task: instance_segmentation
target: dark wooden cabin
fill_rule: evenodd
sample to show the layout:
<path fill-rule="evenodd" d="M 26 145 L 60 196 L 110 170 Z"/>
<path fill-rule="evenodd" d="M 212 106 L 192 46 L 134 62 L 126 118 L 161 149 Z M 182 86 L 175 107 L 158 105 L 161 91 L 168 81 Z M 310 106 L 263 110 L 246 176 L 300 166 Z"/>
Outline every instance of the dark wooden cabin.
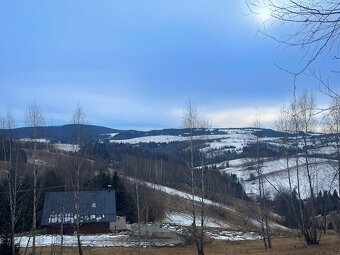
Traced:
<path fill-rule="evenodd" d="M 80 226 L 80 233 L 85 234 L 110 233 L 110 223 L 116 222 L 116 208 L 115 191 L 84 191 L 79 193 L 80 199 L 80 208 L 79 212 Z M 60 234 L 62 229 L 64 234 L 73 234 L 75 230 L 76 219 L 78 215 L 76 209 L 75 196 L 75 192 L 47 192 L 45 198 L 41 225 L 46 228 L 48 234 Z"/>

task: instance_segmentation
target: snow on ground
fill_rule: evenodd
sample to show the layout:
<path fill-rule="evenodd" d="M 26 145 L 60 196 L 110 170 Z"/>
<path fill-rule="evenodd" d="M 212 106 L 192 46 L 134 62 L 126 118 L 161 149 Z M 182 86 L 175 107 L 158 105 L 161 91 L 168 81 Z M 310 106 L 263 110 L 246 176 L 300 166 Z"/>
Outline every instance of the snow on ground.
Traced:
<path fill-rule="evenodd" d="M 225 129 L 222 128 L 218 130 L 226 133 L 229 134 L 250 134 L 258 130 L 259 129 L 251 128 L 229 128 Z"/>
<path fill-rule="evenodd" d="M 222 231 L 220 232 L 206 232 L 206 234 L 209 238 L 218 240 L 235 241 L 254 240 L 258 240 L 262 238 L 257 234 L 253 232 L 249 232 L 229 231 Z"/>
<path fill-rule="evenodd" d="M 243 151 L 243 147 L 247 146 L 250 143 L 254 142 L 257 139 L 254 135 L 246 133 L 247 134 L 239 134 L 237 133 L 235 134 L 232 133 L 225 136 L 222 138 L 216 138 L 212 141 L 205 144 L 208 146 L 203 149 L 204 152 L 208 152 L 214 150 L 219 150 L 223 149 L 225 151 L 235 152 L 240 153 Z"/>
<path fill-rule="evenodd" d="M 171 224 L 181 226 L 191 226 L 193 221 L 193 219 L 192 215 L 186 213 L 170 212 L 172 213 L 167 213 L 163 223 L 167 224 Z M 205 221 L 205 225 L 206 227 L 217 228 L 225 228 L 230 227 L 226 223 L 214 218 L 208 217 L 206 217 Z"/>
<path fill-rule="evenodd" d="M 289 182 L 286 159 L 272 159 L 264 158 L 263 168 L 261 168 L 265 179 L 265 188 L 267 192 L 273 196 L 277 193 L 277 190 L 289 189 Z M 335 176 L 335 171 L 333 165 L 336 162 L 321 158 L 310 158 L 310 173 L 315 192 L 326 190 L 331 190 L 336 189 Z M 257 171 L 248 167 L 242 162 L 247 162 L 247 159 L 243 159 L 237 162 L 229 161 L 230 167 L 220 171 L 236 174 L 240 180 L 247 194 L 258 194 L 258 190 Z M 307 171 L 304 158 L 299 158 L 299 178 L 302 197 L 306 197 L 309 196 L 309 187 Z M 291 158 L 288 162 L 290 172 L 292 189 L 297 188 L 297 176 L 296 159 Z M 252 162 L 249 158 L 248 162 Z"/>
<path fill-rule="evenodd" d="M 126 143 L 130 144 L 147 143 L 152 143 L 150 142 L 159 143 L 166 143 L 175 142 L 188 141 L 189 137 L 188 136 L 184 136 L 164 135 L 160 135 L 156 136 L 149 136 L 133 138 L 129 139 L 117 140 L 110 140 L 111 143 Z M 217 135 L 199 136 L 194 136 L 193 139 L 196 140 L 208 140 L 219 139 L 223 138 L 228 137 L 228 135 L 222 134 L 221 135 Z"/>
<path fill-rule="evenodd" d="M 179 191 L 175 189 L 160 185 L 142 181 L 130 177 L 126 177 L 128 180 L 134 183 L 138 183 L 144 185 L 148 187 L 168 194 L 171 195 L 189 200 L 194 199 L 194 201 L 199 202 L 201 201 L 201 198 L 197 196 L 193 196 L 189 193 L 181 191 Z M 236 211 L 232 208 L 223 204 L 219 203 L 213 201 L 208 199 L 204 199 L 203 201 L 205 205 L 209 205 L 225 209 L 226 210 L 236 213 Z"/>
<path fill-rule="evenodd" d="M 136 247 L 140 246 L 145 247 L 156 247 L 173 246 L 183 244 L 182 240 L 170 238 L 165 238 L 161 239 L 149 237 L 145 240 L 141 239 L 139 243 L 136 236 L 125 234 L 99 234 L 97 235 L 82 235 L 81 238 L 82 247 Z M 205 233 L 208 238 L 219 240 L 237 241 L 250 240 L 257 240 L 261 237 L 253 232 L 248 232 L 248 233 L 237 231 L 219 231 L 215 230 L 213 231 L 209 231 Z M 60 246 L 61 242 L 61 235 L 36 235 L 36 246 L 41 247 Z M 16 237 L 14 242 L 20 247 L 32 247 L 32 237 L 26 236 Z M 77 247 L 77 239 L 76 235 L 63 235 L 63 247 Z M 178 231 L 174 229 L 169 231 Z"/>
<path fill-rule="evenodd" d="M 130 236 L 126 235 L 100 234 L 102 235 L 93 235 L 81 236 L 81 241 L 83 246 L 94 246 L 98 247 L 115 246 L 119 246 L 126 247 L 134 245 L 126 241 Z M 61 236 L 57 235 L 38 235 L 36 238 L 36 246 L 41 247 L 45 246 L 60 245 L 61 240 Z M 21 247 L 25 247 L 29 241 L 28 247 L 32 247 L 32 238 L 26 236 L 21 237 L 16 237 L 16 243 Z M 64 237 L 64 246 L 68 247 L 72 247 L 77 246 L 77 239 L 76 235 L 69 236 L 65 235 Z"/>
<path fill-rule="evenodd" d="M 186 141 L 187 139 L 187 137 L 178 136 L 166 135 L 159 135 L 157 136 L 149 136 L 133 138 L 129 139 L 119 140 L 110 140 L 111 143 L 125 143 L 129 144 L 148 143 L 154 142 L 157 143 L 165 143 L 181 141 Z"/>
<path fill-rule="evenodd" d="M 138 183 L 142 185 L 144 185 L 150 188 L 166 193 L 170 195 L 175 196 L 189 200 L 195 199 L 193 200 L 200 203 L 201 199 L 201 198 L 197 196 L 193 196 L 189 193 L 181 191 L 179 191 L 175 189 L 160 185 L 138 180 L 134 178 L 128 177 L 126 177 L 128 180 L 134 183 Z M 205 205 L 213 206 L 219 208 L 223 209 L 230 212 L 234 213 L 240 216 L 244 216 L 242 212 L 239 212 L 229 206 L 207 199 L 204 199 L 203 201 Z M 285 227 L 280 225 L 280 224 L 273 223 L 273 227 L 278 228 L 285 229 Z M 258 226 L 257 220 L 253 219 L 255 220 L 251 220 L 251 221 L 254 226 Z"/>
<path fill-rule="evenodd" d="M 314 149 L 311 149 L 310 152 L 311 153 L 317 154 L 330 155 L 334 153 L 336 153 L 336 147 L 334 146 L 326 146 L 318 148 Z"/>
<path fill-rule="evenodd" d="M 99 234 L 97 235 L 83 235 L 80 237 L 81 239 L 82 246 L 87 247 L 136 247 L 140 246 L 147 247 L 154 247 L 173 246 L 183 244 L 182 240 L 174 238 L 147 238 L 145 241 L 143 238 L 139 242 L 137 237 L 132 235 L 124 234 Z M 55 246 L 59 246 L 61 242 L 61 235 L 37 235 L 36 238 L 36 246 L 39 247 Z M 21 237 L 16 237 L 15 242 L 21 247 L 32 247 L 32 238 L 27 236 L 23 236 Z M 63 246 L 68 247 L 77 247 L 77 239 L 76 235 L 68 236 L 70 235 L 64 235 Z"/>
<path fill-rule="evenodd" d="M 48 143 L 51 141 L 48 139 L 43 138 L 39 139 L 23 138 L 21 139 L 20 140 L 20 141 L 27 142 L 35 142 L 33 141 L 40 143 Z"/>
<path fill-rule="evenodd" d="M 62 151 L 71 152 L 75 152 L 79 151 L 80 148 L 79 145 L 70 144 L 66 144 L 56 143 L 58 144 L 54 144 L 55 148 Z"/>
<path fill-rule="evenodd" d="M 227 129 L 225 130 L 221 129 L 223 134 L 214 135 L 210 135 L 194 136 L 193 138 L 197 140 L 213 140 L 212 142 L 207 144 L 211 149 L 219 149 L 225 147 L 234 147 L 237 149 L 241 149 L 247 141 L 251 141 L 255 139 L 255 136 L 251 134 L 254 130 L 252 129 Z M 110 140 L 111 143 L 128 143 L 130 144 L 147 143 L 153 142 L 158 143 L 166 143 L 178 141 L 186 141 L 190 138 L 188 136 L 184 136 L 178 135 L 179 136 L 171 135 L 159 135 L 155 136 L 147 136 L 128 139 L 116 140 Z M 109 136 L 114 137 L 112 134 Z"/>
<path fill-rule="evenodd" d="M 239 167 L 244 165 L 250 162 L 249 161 L 247 158 L 239 158 L 241 159 L 230 160 L 229 163 L 229 167 Z"/>
<path fill-rule="evenodd" d="M 47 163 L 45 160 L 41 159 L 33 159 L 32 157 L 28 157 L 27 162 L 28 163 L 32 164 L 34 163 L 38 165 L 46 165 Z"/>

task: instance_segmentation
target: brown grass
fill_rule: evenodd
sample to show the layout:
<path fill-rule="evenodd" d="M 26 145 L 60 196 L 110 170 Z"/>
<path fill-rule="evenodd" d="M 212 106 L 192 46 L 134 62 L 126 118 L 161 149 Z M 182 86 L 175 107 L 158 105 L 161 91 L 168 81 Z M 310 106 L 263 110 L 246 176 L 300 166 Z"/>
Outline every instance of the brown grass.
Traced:
<path fill-rule="evenodd" d="M 301 243 L 298 238 L 280 238 L 273 240 L 273 248 L 270 250 L 265 250 L 261 241 L 243 241 L 237 242 L 217 241 L 213 241 L 206 244 L 206 255 L 221 254 L 239 255 L 246 254 L 252 254 L 256 255 L 260 254 L 283 255 L 333 255 L 337 254 L 340 255 L 340 237 L 333 233 L 329 233 L 324 237 L 319 245 L 309 247 Z M 192 255 L 196 254 L 194 245 L 186 245 L 188 246 L 159 248 L 110 248 L 106 248 L 84 247 L 84 255 L 166 255 Z M 38 254 L 47 255 L 54 254 L 49 247 L 38 249 Z M 77 254 L 77 248 L 65 248 L 64 255 Z"/>

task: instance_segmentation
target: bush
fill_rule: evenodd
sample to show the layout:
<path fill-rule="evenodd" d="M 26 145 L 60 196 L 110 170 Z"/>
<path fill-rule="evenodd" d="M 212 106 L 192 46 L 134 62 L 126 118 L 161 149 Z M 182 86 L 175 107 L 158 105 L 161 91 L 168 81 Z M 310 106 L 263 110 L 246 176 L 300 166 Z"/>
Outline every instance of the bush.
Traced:
<path fill-rule="evenodd" d="M 3 255 L 12 255 L 12 250 L 10 245 L 10 241 L 8 237 L 4 237 L 1 239 L 0 250 L 0 254 Z M 13 255 L 17 255 L 21 254 L 19 252 L 19 248 L 17 245 L 15 248 L 15 254 Z"/>
<path fill-rule="evenodd" d="M 329 230 L 333 230 L 334 228 L 333 223 L 331 222 L 329 222 L 327 228 Z"/>

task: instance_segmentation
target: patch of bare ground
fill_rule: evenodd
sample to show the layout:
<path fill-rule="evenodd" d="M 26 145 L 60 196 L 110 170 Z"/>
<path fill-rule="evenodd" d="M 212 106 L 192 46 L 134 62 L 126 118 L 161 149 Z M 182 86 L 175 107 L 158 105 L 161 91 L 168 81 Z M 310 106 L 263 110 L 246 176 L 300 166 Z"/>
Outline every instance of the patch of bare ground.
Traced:
<path fill-rule="evenodd" d="M 265 250 L 261 240 L 253 241 L 236 241 L 232 242 L 226 241 L 219 241 L 215 240 L 206 243 L 206 255 L 220 254 L 233 255 L 252 254 L 257 255 L 261 254 L 282 255 L 340 255 L 340 237 L 332 232 L 330 232 L 324 236 L 320 244 L 309 247 L 300 242 L 299 238 L 277 238 L 273 240 L 273 248 L 270 250 Z M 195 245 L 184 245 L 186 246 L 157 248 L 135 248 L 105 247 L 101 248 L 93 247 L 84 247 L 84 255 L 162 255 L 195 255 Z M 58 252 L 53 253 L 53 248 L 49 247 L 39 248 L 39 254 L 44 255 L 58 254 Z M 77 248 L 64 248 L 64 255 L 77 254 Z"/>

